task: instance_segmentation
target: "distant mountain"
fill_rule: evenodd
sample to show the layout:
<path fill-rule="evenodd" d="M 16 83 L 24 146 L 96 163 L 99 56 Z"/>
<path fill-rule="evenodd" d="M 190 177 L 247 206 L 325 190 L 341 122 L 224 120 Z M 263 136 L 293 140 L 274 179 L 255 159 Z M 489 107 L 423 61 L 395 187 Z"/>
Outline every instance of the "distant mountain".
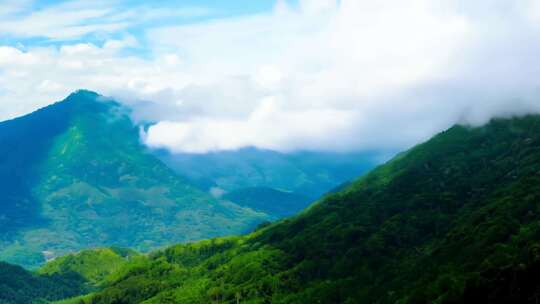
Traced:
<path fill-rule="evenodd" d="M 498 119 L 481 128 L 456 126 L 402 154 L 336 193 L 329 195 L 297 216 L 266 227 L 244 237 L 232 237 L 175 246 L 156 253 L 130 266 L 102 290 L 90 296 L 85 303 L 382 303 L 539 303 L 540 292 L 540 116 L 528 116 L 514 119 Z"/>
<path fill-rule="evenodd" d="M 293 215 L 305 208 L 313 201 L 311 198 L 302 195 L 264 187 L 253 187 L 249 188 L 245 188 L 229 192 L 220 198 L 237 203 L 241 206 L 265 213 L 275 218 L 280 218 Z"/>
<path fill-rule="evenodd" d="M 0 259 L 22 265 L 34 267 L 53 257 L 86 248 L 116 245 L 144 251 L 173 243 L 241 233 L 250 230 L 268 216 L 228 202 L 218 200 L 195 187 L 186 179 L 181 177 L 152 155 L 139 143 L 139 128 L 130 121 L 128 110 L 112 100 L 88 91 L 78 91 L 62 101 L 20 118 L 0 123 Z"/>
<path fill-rule="evenodd" d="M 314 200 L 327 192 L 343 183 L 356 178 L 379 164 L 392 153 L 376 151 L 370 152 L 341 153 L 319 152 L 298 152 L 284 153 L 253 148 L 246 148 L 234 151 L 211 152 L 204 154 L 173 154 L 162 150 L 154 151 L 155 155 L 180 174 L 194 181 L 201 189 L 206 190 L 217 188 L 227 192 L 256 187 L 272 188 L 281 191 L 289 192 L 308 197 Z"/>

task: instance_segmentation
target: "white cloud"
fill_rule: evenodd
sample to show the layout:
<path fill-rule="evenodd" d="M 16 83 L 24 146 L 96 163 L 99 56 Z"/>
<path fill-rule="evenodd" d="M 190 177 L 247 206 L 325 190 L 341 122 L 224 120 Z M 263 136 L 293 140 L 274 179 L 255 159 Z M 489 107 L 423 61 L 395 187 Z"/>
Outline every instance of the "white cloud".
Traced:
<path fill-rule="evenodd" d="M 351 0 L 303 0 L 298 7 L 279 0 L 271 13 L 212 20 L 199 23 L 148 28 L 144 38 L 129 35 L 104 42 L 102 46 L 86 43 L 21 50 L 10 47 L 0 47 L 0 103 L 13 106 L 0 108 L 0 117 L 9 117 L 61 98 L 71 91 L 82 87 L 113 95 L 135 107 L 135 118 L 159 122 L 147 130 L 144 140 L 150 146 L 167 148 L 179 152 L 202 152 L 251 146 L 284 151 L 299 149 L 324 150 L 342 150 L 384 148 L 401 149 L 424 139 L 456 122 L 483 123 L 493 116 L 539 112 L 540 62 L 537 55 L 540 51 L 540 21 L 537 1 L 488 0 L 470 1 L 385 0 L 381 1 Z M 142 46 L 144 40 L 150 55 L 145 57 L 127 56 L 123 49 Z M 121 24 L 131 13 L 109 18 L 111 24 Z M 88 13 L 97 12 L 90 6 Z"/>
<path fill-rule="evenodd" d="M 303 11 L 304 12 L 310 14 L 318 14 L 326 11 L 335 9 L 337 6 L 337 0 L 300 0 L 300 7 Z"/>
<path fill-rule="evenodd" d="M 234 120 L 199 118 L 186 122 L 177 122 L 163 121 L 151 127 L 145 137 L 147 144 L 157 148 L 169 148 L 175 152 L 203 153 L 210 150 L 237 149 L 248 146 L 255 146 L 266 149 L 275 150 L 319 149 L 326 144 L 331 144 L 335 149 L 343 148 L 342 143 L 334 142 L 334 137 L 341 132 L 346 132 L 356 118 L 354 112 L 331 109 L 308 109 L 304 111 L 294 111 L 281 109 L 276 99 L 268 96 L 262 100 L 257 108 L 245 119 Z"/>
<path fill-rule="evenodd" d="M 66 45 L 60 47 L 31 48 L 27 51 L 22 51 L 12 47 L 0 47 L 0 86 L 1 90 L 0 99 L 0 118 L 5 119 L 28 112 L 57 100 L 62 99 L 77 88 L 87 88 L 110 94 L 119 90 L 130 90 L 136 92 L 141 96 L 154 85 L 158 84 L 161 79 L 175 80 L 174 76 L 168 77 L 168 66 L 163 62 L 151 62 L 132 56 L 124 56 L 121 48 L 113 47 L 107 42 L 103 48 L 87 43 L 82 44 Z M 141 80 L 139 85 L 133 85 L 137 80 Z M 146 77 L 152 80 L 147 83 Z"/>
<path fill-rule="evenodd" d="M 222 197 L 222 196 L 226 194 L 226 191 L 223 189 L 219 187 L 212 187 L 211 189 L 210 187 L 209 193 L 214 197 L 218 199 Z"/>

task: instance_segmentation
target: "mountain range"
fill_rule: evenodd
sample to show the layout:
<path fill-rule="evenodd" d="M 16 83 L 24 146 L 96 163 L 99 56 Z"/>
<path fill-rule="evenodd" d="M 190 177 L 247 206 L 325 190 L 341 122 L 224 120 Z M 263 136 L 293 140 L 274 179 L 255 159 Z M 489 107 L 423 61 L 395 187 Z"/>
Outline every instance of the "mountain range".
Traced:
<path fill-rule="evenodd" d="M 20 118 L 0 123 L 0 201 L 2 205 L 0 212 L 0 259 L 29 267 L 40 265 L 47 259 L 86 248 L 110 245 L 131 247 L 144 251 L 173 243 L 247 232 L 269 216 L 224 200 L 218 200 L 194 186 L 185 178 L 178 175 L 150 153 L 139 141 L 139 128 L 130 121 L 128 109 L 111 100 L 88 91 L 78 91 L 62 101 Z"/>
<path fill-rule="evenodd" d="M 296 213 L 325 192 L 374 166 L 378 160 L 376 154 L 344 154 L 341 160 L 335 154 L 301 152 L 289 154 L 254 149 L 197 155 L 171 154 L 161 150 L 151 150 L 141 142 L 142 127 L 131 120 L 131 109 L 111 99 L 90 91 L 80 90 L 61 101 L 22 117 L 0 123 L 0 260 L 31 268 L 35 268 L 56 257 L 88 248 L 108 246 L 130 247 L 143 252 L 180 242 L 185 242 L 248 232 L 263 222 L 275 220 Z"/>
<path fill-rule="evenodd" d="M 244 148 L 239 150 L 225 151 L 216 151 L 202 154 L 172 153 L 162 150 L 153 151 L 156 156 L 179 174 L 188 178 L 203 190 L 218 189 L 227 193 L 252 188 L 269 188 L 302 196 L 315 200 L 330 190 L 365 173 L 388 158 L 395 153 L 391 151 L 341 152 L 329 152 L 292 151 L 287 153 L 253 148 Z"/>
<path fill-rule="evenodd" d="M 324 197 L 296 215 L 262 227 L 249 234 L 176 245 L 141 256 L 128 250 L 106 249 L 87 251 L 50 262 L 35 274 L 20 273 L 58 286 L 58 294 L 30 298 L 50 300 L 61 299 L 60 291 L 70 295 L 82 295 L 57 302 L 63 304 L 150 303 L 537 303 L 540 297 L 540 116 L 527 116 L 510 119 L 495 119 L 483 127 L 455 126 L 428 141 L 398 155 L 387 163 Z M 66 278 L 73 278 L 71 286 L 66 286 Z M 118 265 L 101 270 L 99 265 Z"/>
<path fill-rule="evenodd" d="M 456 126 L 403 153 L 337 192 L 328 195 L 297 215 L 260 229 L 243 237 L 232 237 L 175 246 L 157 252 L 127 267 L 99 291 L 78 300 L 82 303 L 362 303 L 537 303 L 540 298 L 540 116 L 527 116 L 522 118 L 496 119 L 482 127 Z"/>

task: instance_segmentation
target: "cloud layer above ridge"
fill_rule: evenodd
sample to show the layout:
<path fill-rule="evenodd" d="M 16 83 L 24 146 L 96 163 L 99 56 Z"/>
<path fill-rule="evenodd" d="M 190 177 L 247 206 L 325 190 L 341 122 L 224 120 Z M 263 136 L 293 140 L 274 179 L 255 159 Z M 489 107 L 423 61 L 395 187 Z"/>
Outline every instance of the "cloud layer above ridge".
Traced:
<path fill-rule="evenodd" d="M 483 124 L 492 117 L 540 112 L 540 38 L 540 6 L 535 0 L 513 1 L 492 0 L 466 1 L 411 1 L 303 0 L 297 4 L 281 1 L 276 2 L 272 11 L 177 24 L 173 22 L 156 26 L 146 25 L 136 32 L 130 31 L 131 18 L 123 19 L 109 11 L 107 20 L 123 20 L 117 28 L 101 27 L 95 16 L 98 10 L 88 12 L 103 38 L 101 42 L 60 40 L 55 30 L 50 43 L 20 47 L 11 45 L 0 46 L 0 118 L 9 118 L 63 97 L 75 89 L 86 88 L 116 97 L 133 107 L 135 119 L 156 122 L 142 136 L 149 146 L 179 152 L 203 153 L 210 151 L 236 149 L 250 146 L 281 151 L 302 150 L 323 150 L 342 151 L 372 149 L 402 149 L 419 142 L 455 123 Z M 212 9 L 194 10 L 201 14 Z"/>

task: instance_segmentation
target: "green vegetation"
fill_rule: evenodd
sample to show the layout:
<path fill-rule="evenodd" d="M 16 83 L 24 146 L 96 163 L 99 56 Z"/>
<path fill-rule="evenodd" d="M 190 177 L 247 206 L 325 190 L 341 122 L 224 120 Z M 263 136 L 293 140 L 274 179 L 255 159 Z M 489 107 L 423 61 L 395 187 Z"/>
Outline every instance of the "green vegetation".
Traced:
<path fill-rule="evenodd" d="M 20 267 L 0 262 L 0 304 L 46 303 L 58 300 L 58 303 L 78 303 L 83 299 L 89 296 L 78 296 L 96 290 L 108 282 L 109 278 L 114 279 L 113 274 L 121 273 L 122 269 L 129 263 L 143 257 L 133 250 L 113 247 L 87 250 L 57 258 L 47 263 L 34 274 Z"/>
<path fill-rule="evenodd" d="M 55 259 L 35 273 L 7 264 L 0 264 L 0 304 L 39 303 L 63 299 L 60 304 L 187 303 L 378 303 L 384 304 L 517 303 L 539 303 L 540 297 L 540 115 L 510 119 L 497 119 L 480 128 L 456 126 L 404 153 L 368 174 L 326 196 L 293 218 L 261 226 L 250 235 L 219 238 L 174 246 L 146 255 L 119 249 L 97 249 Z M 35 157 L 27 169 L 11 172 L 33 172 L 33 180 L 13 179 L 10 185 L 26 191 L 7 192 L 29 200 L 27 205 L 6 199 L 1 221 L 19 226 L 3 230 L 6 239 L 12 232 L 16 236 L 0 253 L 18 257 L 17 252 L 26 253 L 25 260 L 40 254 L 27 249 L 72 248 L 90 244 L 114 242 L 134 243 L 145 249 L 178 239 L 189 240 L 181 232 L 189 232 L 201 237 L 223 228 L 236 231 L 263 218 L 257 213 L 228 202 L 211 199 L 171 172 L 157 160 L 140 149 L 133 127 L 124 115 L 111 115 L 110 109 L 118 109 L 108 104 L 106 112 L 94 111 L 90 117 L 71 116 L 69 127 L 49 141 L 37 142 L 37 146 L 47 146 L 47 157 Z M 253 199 L 265 192 L 259 189 L 236 198 L 250 198 L 244 202 L 257 209 Z M 87 105 L 93 107 L 103 104 L 92 102 Z M 133 136 L 120 136 L 116 130 Z M 239 224 L 232 219 L 247 219 Z M 34 220 L 28 225 L 22 218 Z M 9 146 L 28 148 L 25 144 Z M 150 244 L 143 240 L 160 240 Z M 21 206 L 29 207 L 16 213 Z"/>
<path fill-rule="evenodd" d="M 139 129 L 131 123 L 127 110 L 115 102 L 88 91 L 80 91 L 71 95 L 65 100 L 26 116 L 0 124 L 0 201 L 3 207 L 0 211 L 0 260 L 35 268 L 49 259 L 87 248 L 110 246 L 130 247 L 140 251 L 146 251 L 174 243 L 247 232 L 268 217 L 264 214 L 258 213 L 230 202 L 219 201 L 190 184 L 185 178 L 180 177 L 147 151 L 139 141 Z"/>
<path fill-rule="evenodd" d="M 78 253 L 71 254 L 57 258 L 49 262 L 39 269 L 38 273 L 44 275 L 64 275 L 72 273 L 78 274 L 81 277 L 92 287 L 96 287 L 104 283 L 111 274 L 117 272 L 131 260 L 138 257 L 138 253 L 132 250 L 112 247 L 114 248 L 102 248 L 85 250 Z"/>
<path fill-rule="evenodd" d="M 61 275 L 37 275 L 29 272 L 20 267 L 0 262 L 0 304 L 29 304 L 42 303 L 74 296 L 88 291 L 83 287 L 84 279 L 73 273 Z"/>
<path fill-rule="evenodd" d="M 250 188 L 244 188 L 225 194 L 222 198 L 236 203 L 244 207 L 247 207 L 267 214 L 277 218 L 281 218 L 293 215 L 297 213 L 308 206 L 313 201 L 309 197 L 289 192 L 282 191 L 270 188 L 260 187 L 252 187 Z"/>
<path fill-rule="evenodd" d="M 507 120 L 495 120 L 485 127 L 475 128 L 457 126 L 399 156 L 337 193 L 329 195 L 298 216 L 264 228 L 244 237 L 225 238 L 175 246 L 129 263 L 100 291 L 81 301 L 88 303 L 389 303 L 538 303 L 540 296 L 540 143 L 540 117 L 530 116 Z"/>

